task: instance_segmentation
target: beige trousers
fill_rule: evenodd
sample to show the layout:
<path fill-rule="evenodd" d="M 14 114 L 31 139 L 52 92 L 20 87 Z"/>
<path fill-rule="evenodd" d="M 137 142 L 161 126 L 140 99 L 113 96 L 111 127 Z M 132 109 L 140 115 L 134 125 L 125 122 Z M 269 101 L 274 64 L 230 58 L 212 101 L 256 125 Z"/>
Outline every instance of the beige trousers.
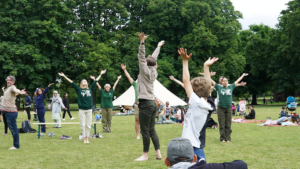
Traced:
<path fill-rule="evenodd" d="M 81 132 L 83 137 L 88 137 L 90 133 L 91 126 L 92 120 L 92 109 L 86 110 L 79 109 L 79 117 L 81 128 Z"/>

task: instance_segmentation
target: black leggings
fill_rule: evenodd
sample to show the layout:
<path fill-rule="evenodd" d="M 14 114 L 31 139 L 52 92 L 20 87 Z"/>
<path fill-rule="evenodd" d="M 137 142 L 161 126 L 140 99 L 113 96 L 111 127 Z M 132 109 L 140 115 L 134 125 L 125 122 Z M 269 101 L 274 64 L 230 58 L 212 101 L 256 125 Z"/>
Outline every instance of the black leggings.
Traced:
<path fill-rule="evenodd" d="M 5 113 L 2 112 L 3 119 L 4 123 L 4 126 L 5 132 L 3 132 L 7 134 L 8 132 L 8 127 L 7 120 L 5 116 Z"/>
<path fill-rule="evenodd" d="M 72 118 L 69 108 L 66 108 L 69 110 L 64 110 L 63 117 L 64 120 L 66 112 L 67 111 L 70 118 Z"/>
<path fill-rule="evenodd" d="M 26 111 L 28 116 L 28 120 L 31 120 L 30 108 L 32 107 L 26 107 Z"/>

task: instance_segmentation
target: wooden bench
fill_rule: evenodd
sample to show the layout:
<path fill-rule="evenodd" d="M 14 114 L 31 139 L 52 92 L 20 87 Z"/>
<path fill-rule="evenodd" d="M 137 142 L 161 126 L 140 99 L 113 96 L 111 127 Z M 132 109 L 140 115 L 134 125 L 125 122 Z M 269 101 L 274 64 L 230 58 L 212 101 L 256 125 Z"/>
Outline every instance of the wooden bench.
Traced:
<path fill-rule="evenodd" d="M 67 122 L 63 123 L 31 123 L 34 125 L 38 125 L 38 139 L 40 139 L 40 137 L 41 125 L 54 124 L 59 124 L 63 125 L 70 124 L 81 124 L 78 122 Z M 94 129 L 94 134 L 96 134 L 96 125 L 102 123 L 100 122 L 93 122 L 91 123 L 95 125 L 93 126 L 94 125 L 90 126 Z"/>

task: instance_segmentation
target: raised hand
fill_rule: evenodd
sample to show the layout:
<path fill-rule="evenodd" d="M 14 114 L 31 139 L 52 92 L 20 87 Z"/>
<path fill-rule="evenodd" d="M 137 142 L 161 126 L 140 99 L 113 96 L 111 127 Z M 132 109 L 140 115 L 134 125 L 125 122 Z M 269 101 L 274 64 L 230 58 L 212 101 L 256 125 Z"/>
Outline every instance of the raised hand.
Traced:
<path fill-rule="evenodd" d="M 210 75 L 212 76 L 216 75 L 216 72 L 211 72 Z"/>
<path fill-rule="evenodd" d="M 172 75 L 170 76 L 169 77 L 170 80 L 174 80 L 174 78 Z"/>
<path fill-rule="evenodd" d="M 95 80 L 95 76 L 90 75 L 90 78 L 93 80 Z"/>
<path fill-rule="evenodd" d="M 209 58 L 204 64 L 205 65 L 210 66 L 215 63 L 218 59 L 219 58 L 214 58 L 216 57 L 212 58 L 213 59 Z"/>
<path fill-rule="evenodd" d="M 26 89 L 24 89 L 20 91 L 21 96 L 22 95 L 25 95 L 26 94 L 26 90 L 25 92 Z"/>
<path fill-rule="evenodd" d="M 126 65 L 122 64 L 121 65 L 121 69 L 124 70 L 126 69 Z"/>
<path fill-rule="evenodd" d="M 106 73 L 106 69 L 105 69 L 101 71 L 101 75 L 105 74 Z"/>
<path fill-rule="evenodd" d="M 138 35 L 140 39 L 141 42 L 144 42 L 149 35 L 145 35 L 143 32 L 139 32 Z"/>
<path fill-rule="evenodd" d="M 248 76 L 248 73 L 243 73 L 243 76 Z"/>
<path fill-rule="evenodd" d="M 47 86 L 49 87 L 53 85 L 55 84 L 53 83 L 52 83 Z"/>
<path fill-rule="evenodd" d="M 187 55 L 187 50 L 186 49 L 180 48 L 180 50 L 178 50 L 179 55 L 181 56 L 182 60 L 189 60 L 191 58 L 192 54 L 192 53 L 189 55 Z"/>
<path fill-rule="evenodd" d="M 118 81 L 122 76 L 121 74 L 119 77 L 118 75 Z"/>
<path fill-rule="evenodd" d="M 58 73 L 58 75 L 64 77 L 66 75 L 62 72 L 60 73 Z"/>
<path fill-rule="evenodd" d="M 244 86 L 248 83 L 242 81 L 240 84 L 240 86 Z"/>
<path fill-rule="evenodd" d="M 164 45 L 165 41 L 163 41 L 165 40 L 161 41 L 158 43 L 158 47 L 162 47 Z"/>

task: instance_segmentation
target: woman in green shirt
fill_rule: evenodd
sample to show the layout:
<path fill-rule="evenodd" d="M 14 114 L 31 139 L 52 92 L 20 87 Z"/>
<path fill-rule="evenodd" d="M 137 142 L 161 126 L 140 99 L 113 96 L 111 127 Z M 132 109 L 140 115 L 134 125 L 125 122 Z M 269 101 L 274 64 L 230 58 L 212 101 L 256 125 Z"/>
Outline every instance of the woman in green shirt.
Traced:
<path fill-rule="evenodd" d="M 216 84 L 213 80 L 212 83 L 213 87 L 214 86 L 218 93 L 219 99 L 217 111 L 219 124 L 220 137 L 220 141 L 225 142 L 225 141 L 230 142 L 231 140 L 231 136 L 232 130 L 231 130 L 232 110 L 232 94 L 235 87 L 241 86 L 238 84 L 243 78 L 243 77 L 249 75 L 245 73 L 241 76 L 241 77 L 232 84 L 228 84 L 228 79 L 224 77 L 221 80 L 221 84 Z"/>
<path fill-rule="evenodd" d="M 102 120 L 103 132 L 107 133 L 111 132 L 111 124 L 112 114 L 113 102 L 112 104 L 113 99 L 113 95 L 116 87 L 119 81 L 122 76 L 120 75 L 117 79 L 117 80 L 114 85 L 112 89 L 111 90 L 111 86 L 109 84 L 105 84 L 104 89 L 102 89 L 98 82 L 97 85 L 100 91 L 101 95 L 101 104 Z"/>
<path fill-rule="evenodd" d="M 95 87 L 97 82 L 106 71 L 107 70 L 102 70 L 100 75 L 95 79 L 94 75 L 89 77 L 94 80 L 90 87 L 88 87 L 88 83 L 86 79 L 83 79 L 80 84 L 80 87 L 75 83 L 67 77 L 66 77 L 64 73 L 58 73 L 60 77 L 61 76 L 64 77 L 68 82 L 72 83 L 72 86 L 75 90 L 78 96 L 79 116 L 80 123 L 81 127 L 81 133 L 84 139 L 84 143 L 89 143 L 88 139 L 90 132 L 91 124 L 92 120 L 92 116 L 93 96 L 93 91 Z"/>

